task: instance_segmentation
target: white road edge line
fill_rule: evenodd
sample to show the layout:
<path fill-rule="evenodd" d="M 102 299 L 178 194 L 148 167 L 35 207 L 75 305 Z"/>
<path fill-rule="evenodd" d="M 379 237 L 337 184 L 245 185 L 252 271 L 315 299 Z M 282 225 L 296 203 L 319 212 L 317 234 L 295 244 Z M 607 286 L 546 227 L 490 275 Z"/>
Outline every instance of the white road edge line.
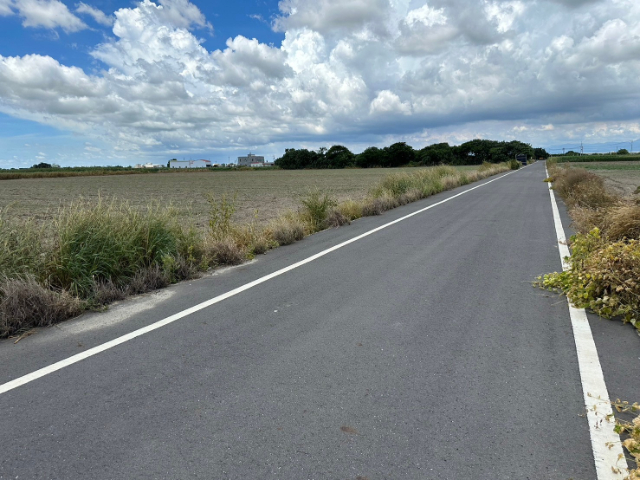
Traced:
<path fill-rule="evenodd" d="M 196 312 L 234 296 L 281 275 L 304 265 L 386 228 L 426 211 L 507 176 L 517 171 L 516 170 L 471 188 L 424 208 L 364 233 L 305 259 L 232 290 L 154 323 L 102 344 L 72 356 L 0 385 L 0 394 L 2 394 L 93 356 L 174 322 Z"/>
<path fill-rule="evenodd" d="M 580 374 L 590 433 L 592 448 L 598 480 L 622 480 L 628 472 L 619 435 L 614 432 L 614 426 L 613 413 L 596 347 L 585 310 L 574 307 L 567 298 L 577 353 Z M 558 244 L 563 270 L 567 270 L 571 267 L 565 259 L 571 255 L 567 243 L 554 193 L 549 182 L 549 190 Z M 549 177 L 548 171 L 545 166 L 546 175 Z"/>

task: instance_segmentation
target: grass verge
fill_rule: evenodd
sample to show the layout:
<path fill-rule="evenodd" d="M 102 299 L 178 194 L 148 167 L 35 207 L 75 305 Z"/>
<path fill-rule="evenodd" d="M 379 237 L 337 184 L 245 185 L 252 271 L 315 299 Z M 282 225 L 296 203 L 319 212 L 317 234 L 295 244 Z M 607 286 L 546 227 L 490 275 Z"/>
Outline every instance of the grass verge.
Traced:
<path fill-rule="evenodd" d="M 236 265 L 278 246 L 292 243 L 321 230 L 341 226 L 363 216 L 379 214 L 396 207 L 509 170 L 510 164 L 487 164 L 474 171 L 461 171 L 445 166 L 421 169 L 413 173 L 393 174 L 385 178 L 362 200 L 335 201 L 329 192 L 313 190 L 304 197 L 297 211 L 288 211 L 266 226 L 259 226 L 254 222 L 242 225 L 234 224 L 235 197 L 209 198 L 209 229 L 205 232 L 182 222 L 173 208 L 151 205 L 143 213 L 124 202 L 77 203 L 59 211 L 53 221 L 40 225 L 12 216 L 10 211 L 0 211 L 0 338 L 21 334 L 37 326 L 51 325 L 77 315 L 87 309 L 101 308 L 114 301 L 169 285 L 174 282 L 197 276 L 208 269 L 226 265 Z"/>

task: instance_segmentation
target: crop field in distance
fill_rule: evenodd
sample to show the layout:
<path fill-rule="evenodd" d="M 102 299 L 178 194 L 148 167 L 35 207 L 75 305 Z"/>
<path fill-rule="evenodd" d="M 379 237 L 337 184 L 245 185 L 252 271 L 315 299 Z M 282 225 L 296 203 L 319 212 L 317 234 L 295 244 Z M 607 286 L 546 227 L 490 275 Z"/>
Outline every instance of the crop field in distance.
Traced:
<path fill-rule="evenodd" d="M 216 197 L 237 195 L 234 221 L 241 224 L 253 221 L 262 225 L 287 210 L 299 208 L 301 200 L 309 191 L 316 188 L 328 192 L 337 200 L 360 199 L 366 196 L 367 192 L 385 176 L 402 171 L 415 172 L 417 168 L 318 170 L 296 170 L 204 171 L 174 175 L 131 175 L 52 178 L 32 178 L 3 181 L 0 185 L 0 209 L 8 208 L 11 215 L 35 218 L 39 221 L 45 221 L 53 217 L 60 208 L 78 201 L 97 202 L 100 198 L 104 201 L 118 200 L 127 202 L 133 207 L 143 209 L 155 202 L 161 206 L 172 205 L 186 221 L 193 221 L 201 228 L 207 227 L 209 205 L 207 201 L 207 194 Z M 459 169 L 472 170 L 477 167 L 464 166 Z"/>
<path fill-rule="evenodd" d="M 627 161 L 617 162 L 608 161 L 606 162 L 597 162 L 571 163 L 571 168 L 584 168 L 604 178 L 607 186 L 619 195 L 627 197 L 634 194 L 640 185 L 640 161 L 635 161 L 631 162 Z"/>

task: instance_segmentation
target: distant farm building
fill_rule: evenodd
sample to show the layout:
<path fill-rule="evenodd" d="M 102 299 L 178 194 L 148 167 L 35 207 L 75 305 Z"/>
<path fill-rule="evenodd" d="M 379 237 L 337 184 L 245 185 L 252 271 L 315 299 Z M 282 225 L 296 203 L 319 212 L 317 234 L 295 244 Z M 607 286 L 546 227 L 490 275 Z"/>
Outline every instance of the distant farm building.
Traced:
<path fill-rule="evenodd" d="M 265 166 L 264 157 L 255 155 L 250 153 L 245 157 L 238 157 L 238 166 L 261 167 Z"/>
<path fill-rule="evenodd" d="M 212 165 L 211 161 L 203 159 L 198 160 L 190 160 L 186 161 L 172 160 L 169 163 L 170 168 L 204 168 L 211 167 Z"/>

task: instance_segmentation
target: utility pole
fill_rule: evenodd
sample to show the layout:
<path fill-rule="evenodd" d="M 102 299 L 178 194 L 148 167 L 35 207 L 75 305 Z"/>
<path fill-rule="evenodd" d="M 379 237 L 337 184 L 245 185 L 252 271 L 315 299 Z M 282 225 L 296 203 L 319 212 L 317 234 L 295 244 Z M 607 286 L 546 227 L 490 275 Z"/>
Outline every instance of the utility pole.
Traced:
<path fill-rule="evenodd" d="M 581 148 L 580 146 L 581 150 L 581 155 L 583 155 L 583 144 L 581 140 Z"/>
<path fill-rule="evenodd" d="M 631 143 L 631 152 L 629 153 L 633 153 L 633 145 L 634 141 L 633 140 L 629 143 Z"/>
<path fill-rule="evenodd" d="M 563 155 L 565 155 L 565 147 L 562 148 L 563 152 Z"/>

